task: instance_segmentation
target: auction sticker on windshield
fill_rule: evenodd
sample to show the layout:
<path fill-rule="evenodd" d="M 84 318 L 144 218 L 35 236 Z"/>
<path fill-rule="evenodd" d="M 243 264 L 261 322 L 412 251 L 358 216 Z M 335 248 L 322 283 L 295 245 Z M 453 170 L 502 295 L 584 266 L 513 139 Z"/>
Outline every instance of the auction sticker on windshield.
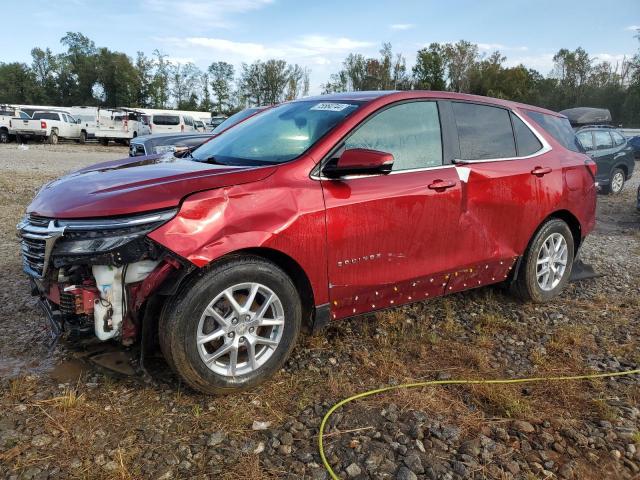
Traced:
<path fill-rule="evenodd" d="M 338 112 L 343 110 L 352 106 L 351 104 L 333 103 L 319 103 L 310 108 L 310 110 L 329 111 L 333 111 Z"/>

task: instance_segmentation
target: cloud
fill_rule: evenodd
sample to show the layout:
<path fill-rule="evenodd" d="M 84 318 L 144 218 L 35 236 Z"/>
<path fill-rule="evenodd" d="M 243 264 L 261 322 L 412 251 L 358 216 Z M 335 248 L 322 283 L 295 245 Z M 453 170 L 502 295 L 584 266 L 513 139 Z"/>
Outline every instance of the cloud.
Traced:
<path fill-rule="evenodd" d="M 229 40 L 224 38 L 206 37 L 190 37 L 184 38 L 172 37 L 155 39 L 165 43 L 174 48 L 189 49 L 189 53 L 193 54 L 193 47 L 200 49 L 204 56 L 210 56 L 212 52 L 230 61 L 236 62 L 272 58 L 281 58 L 291 61 L 302 59 L 318 65 L 325 65 L 332 63 L 332 59 L 326 57 L 343 55 L 344 53 L 373 46 L 373 42 L 362 41 L 343 37 L 329 37 L 318 35 L 307 35 L 284 43 L 268 44 L 253 42 L 244 42 Z"/>
<path fill-rule="evenodd" d="M 640 30 L 640 25 L 631 25 L 624 28 L 625 31 L 635 31 L 633 32 Z"/>
<path fill-rule="evenodd" d="M 522 64 L 528 68 L 532 68 L 545 75 L 549 73 L 553 68 L 553 61 L 554 53 L 541 53 L 543 54 L 522 56 L 507 57 L 505 64 L 510 67 Z"/>
<path fill-rule="evenodd" d="M 360 41 L 344 37 L 339 37 L 335 38 L 317 35 L 309 35 L 301 38 L 297 43 L 306 48 L 319 52 L 333 52 L 348 51 L 360 48 L 368 47 L 374 45 L 372 42 Z"/>
<path fill-rule="evenodd" d="M 403 31 L 408 30 L 415 28 L 415 24 L 404 23 L 400 23 L 398 24 L 392 24 L 388 27 L 393 30 Z"/>
<path fill-rule="evenodd" d="M 508 46 L 498 43 L 477 43 L 478 49 L 481 51 L 493 51 L 497 50 L 504 51 L 527 51 L 529 47 L 523 46 Z"/>
<path fill-rule="evenodd" d="M 597 62 L 601 62 L 605 61 L 613 64 L 620 63 L 625 60 L 629 60 L 632 55 L 622 54 L 598 53 L 592 55 L 592 58 Z"/>
<path fill-rule="evenodd" d="M 229 19 L 234 15 L 240 14 L 259 9 L 271 4 L 273 0 L 183 0 L 178 1 L 172 0 L 145 0 L 146 7 L 153 12 L 168 16 L 174 24 L 182 24 L 186 23 L 191 27 L 195 25 L 223 28 L 232 28 L 235 24 Z"/>

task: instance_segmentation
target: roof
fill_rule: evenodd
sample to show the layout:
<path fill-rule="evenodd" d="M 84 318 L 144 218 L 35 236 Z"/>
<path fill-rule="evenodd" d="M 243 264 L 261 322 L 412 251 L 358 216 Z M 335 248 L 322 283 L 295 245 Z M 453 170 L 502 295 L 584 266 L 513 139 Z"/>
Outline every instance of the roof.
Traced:
<path fill-rule="evenodd" d="M 303 98 L 297 101 L 357 101 L 370 102 L 385 97 L 393 96 L 395 100 L 418 98 L 435 98 L 457 100 L 462 100 L 494 104 L 510 108 L 523 109 L 563 117 L 563 115 L 553 111 L 531 105 L 491 97 L 461 93 L 444 91 L 416 90 L 401 91 L 389 90 L 384 90 L 380 91 L 361 91 L 334 93 Z"/>

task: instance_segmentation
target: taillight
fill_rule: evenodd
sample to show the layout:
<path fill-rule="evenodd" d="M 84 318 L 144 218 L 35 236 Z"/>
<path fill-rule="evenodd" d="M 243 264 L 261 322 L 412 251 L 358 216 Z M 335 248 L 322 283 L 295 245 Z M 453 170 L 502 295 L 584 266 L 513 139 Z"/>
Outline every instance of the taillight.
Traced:
<path fill-rule="evenodd" d="M 585 164 L 592 175 L 594 179 L 595 179 L 597 171 L 597 165 L 593 159 L 589 158 L 585 160 Z"/>
<path fill-rule="evenodd" d="M 184 125 L 181 125 L 181 130 L 183 133 L 184 129 Z"/>
<path fill-rule="evenodd" d="M 47 127 L 47 125 L 45 121 L 41 121 L 40 126 L 41 129 L 46 129 Z"/>

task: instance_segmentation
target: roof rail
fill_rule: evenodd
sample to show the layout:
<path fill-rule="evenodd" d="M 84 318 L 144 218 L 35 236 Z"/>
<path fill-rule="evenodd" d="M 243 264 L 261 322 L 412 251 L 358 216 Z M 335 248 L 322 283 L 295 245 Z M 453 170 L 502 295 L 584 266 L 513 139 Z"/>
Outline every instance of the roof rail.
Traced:
<path fill-rule="evenodd" d="M 590 128 L 601 128 L 616 129 L 617 127 L 613 125 L 603 124 L 591 124 L 589 125 L 583 125 L 578 127 L 577 130 L 580 130 Z"/>

